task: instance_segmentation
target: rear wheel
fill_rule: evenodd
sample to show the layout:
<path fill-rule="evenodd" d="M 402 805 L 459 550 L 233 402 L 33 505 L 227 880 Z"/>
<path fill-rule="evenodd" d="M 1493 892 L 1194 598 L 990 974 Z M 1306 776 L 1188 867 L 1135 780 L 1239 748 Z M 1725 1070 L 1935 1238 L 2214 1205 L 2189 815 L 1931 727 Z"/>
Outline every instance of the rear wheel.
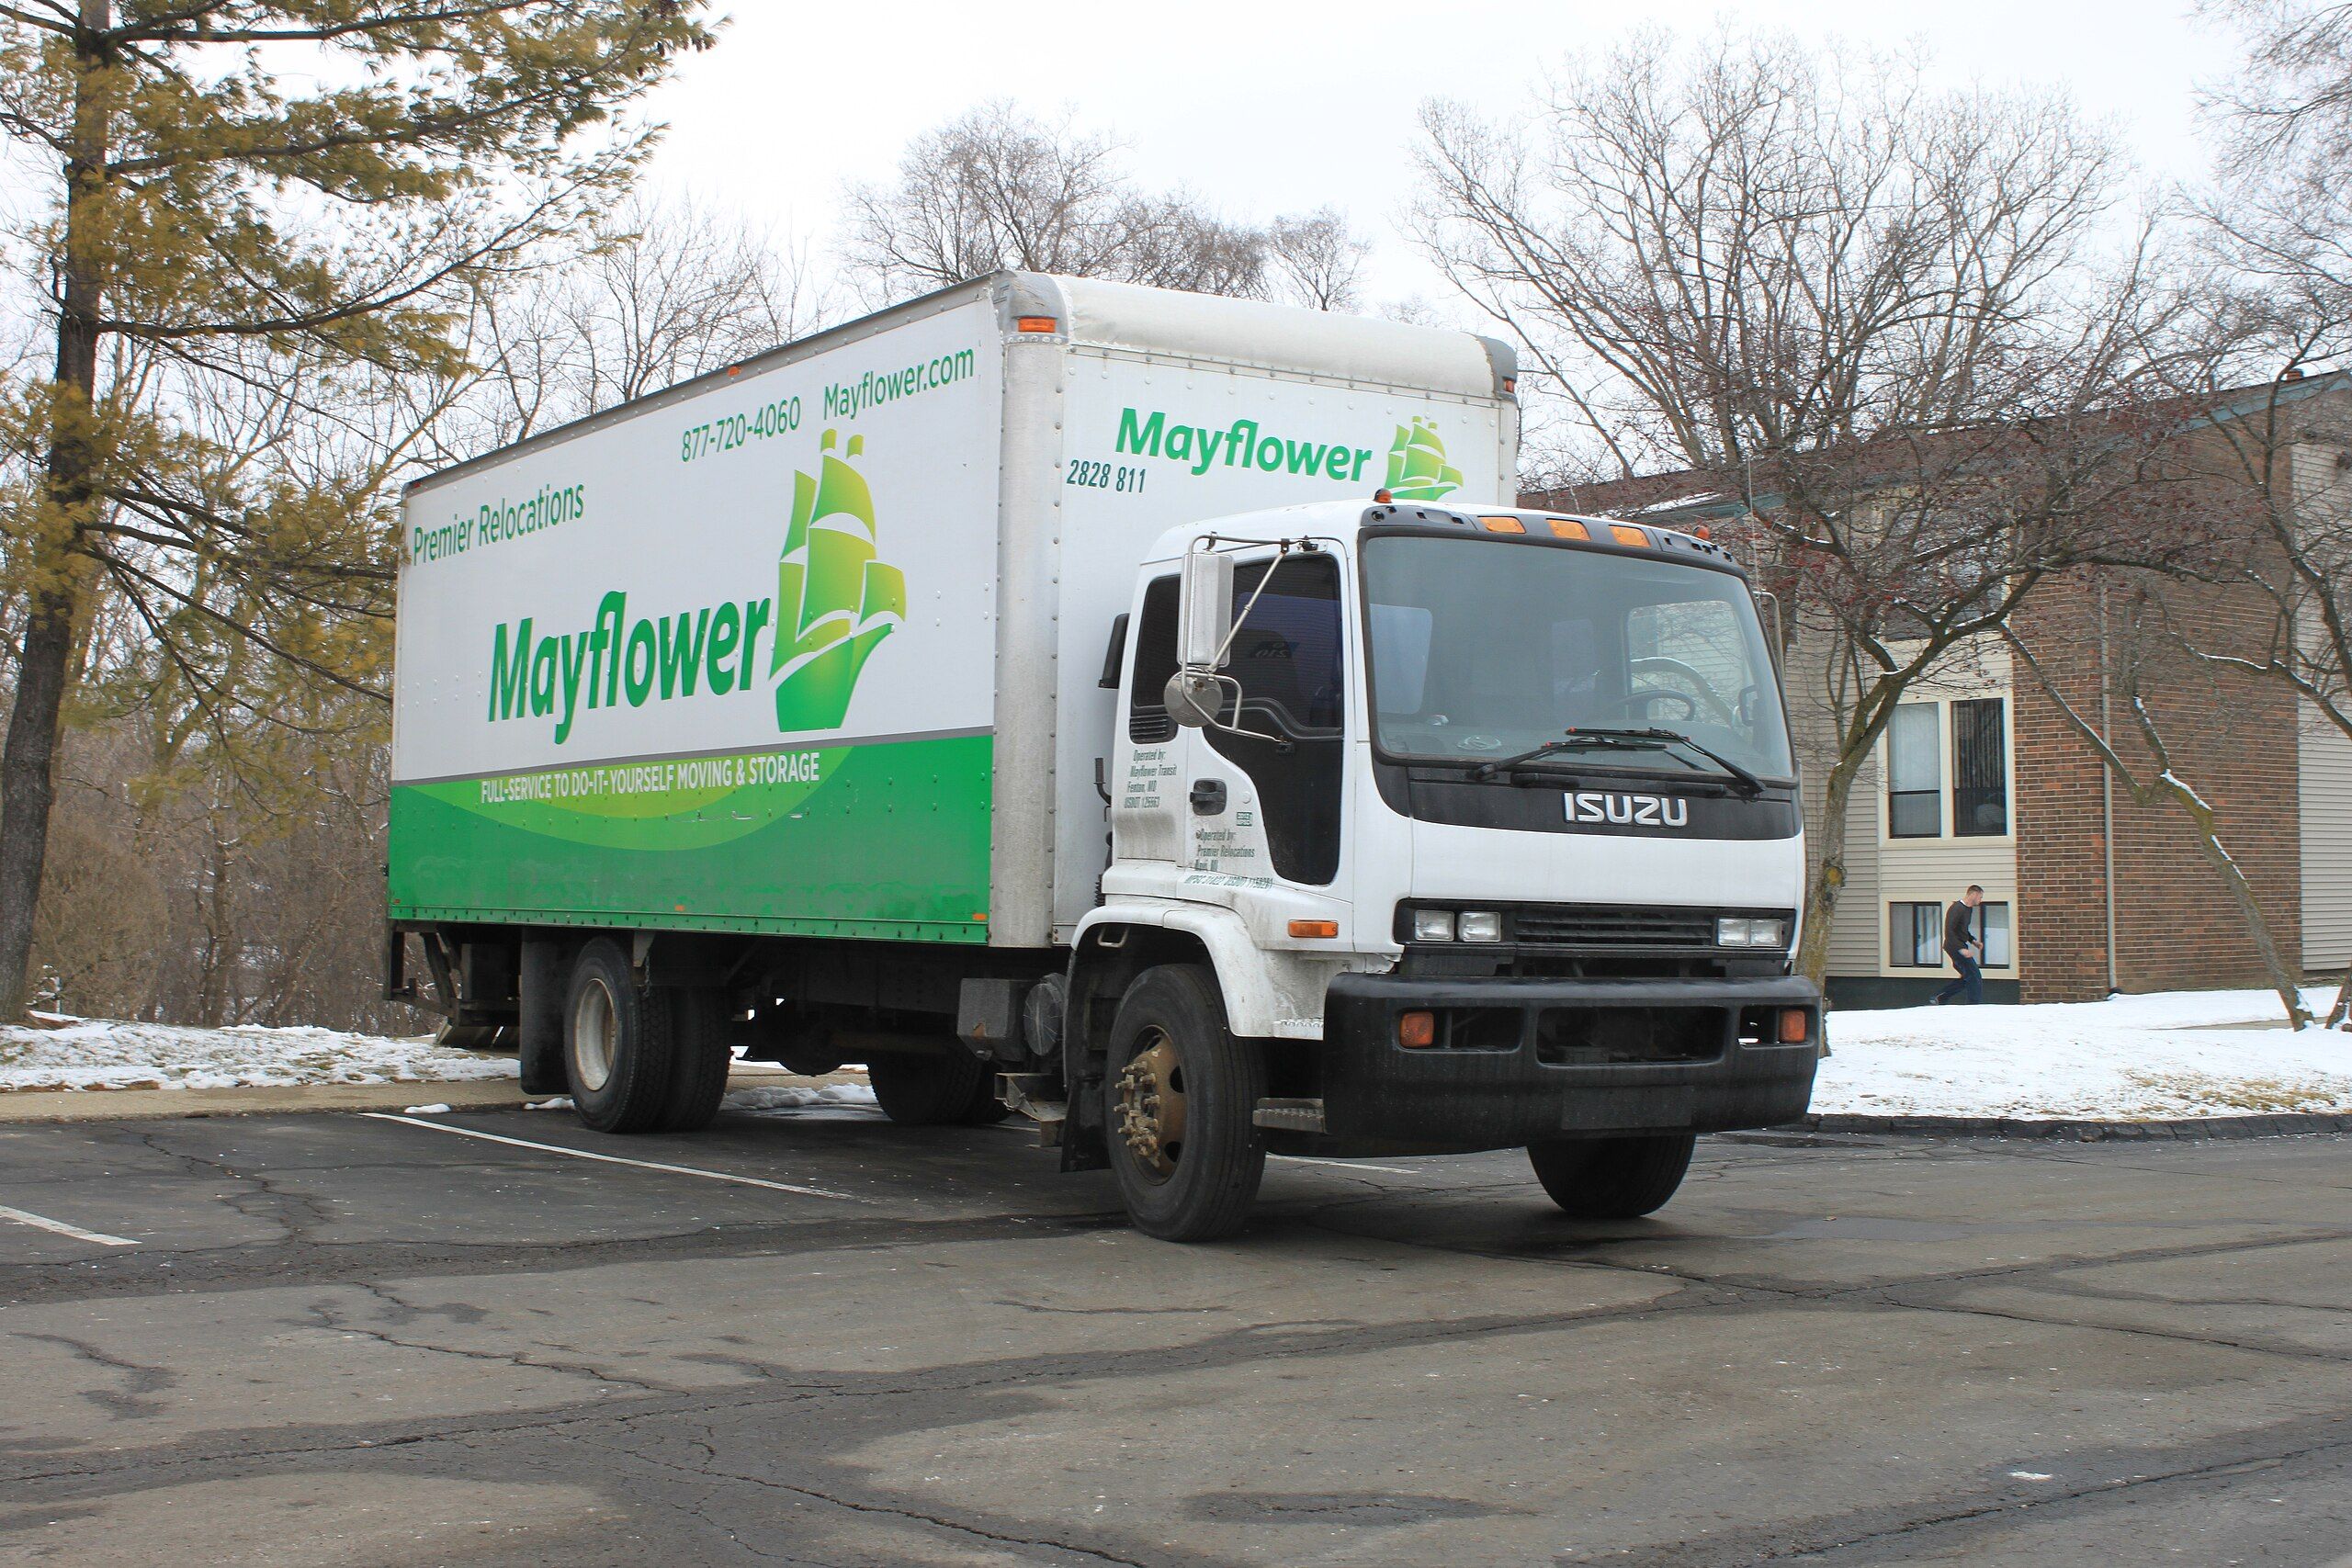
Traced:
<path fill-rule="evenodd" d="M 674 1040 L 673 1073 L 670 1094 L 658 1125 L 663 1131 L 686 1132 L 702 1130 L 715 1119 L 726 1091 L 732 1056 L 726 1036 L 726 998 L 718 991 L 699 987 L 671 992 Z"/>
<path fill-rule="evenodd" d="M 668 995 L 637 986 L 626 958 L 614 942 L 601 938 L 585 944 L 575 960 L 565 996 L 564 1066 L 577 1114 L 591 1129 L 617 1134 L 644 1132 L 661 1125 L 671 1099 L 676 1059 L 673 1011 Z"/>
<path fill-rule="evenodd" d="M 1245 1224 L 1263 1174 L 1266 1145 L 1251 1117 L 1265 1088 L 1265 1066 L 1257 1045 L 1231 1036 L 1213 976 L 1198 965 L 1170 965 L 1146 971 L 1129 988 L 1116 1014 L 1104 1076 L 1103 1120 L 1112 1168 L 1132 1224 L 1149 1235 L 1174 1241 L 1207 1240 L 1232 1235 Z"/>
<path fill-rule="evenodd" d="M 995 1100 L 993 1067 L 957 1047 L 954 1054 L 876 1055 L 868 1065 L 869 1077 L 878 1104 L 892 1122 L 905 1125 L 986 1124 L 1001 1120 L 1007 1110 Z"/>
<path fill-rule="evenodd" d="M 1571 1215 L 1589 1218 L 1634 1218 L 1651 1213 L 1669 1201 L 1684 1179 L 1697 1141 L 1694 1134 L 1626 1136 L 1557 1142 L 1529 1146 L 1528 1153 L 1537 1178 L 1556 1206 Z"/>

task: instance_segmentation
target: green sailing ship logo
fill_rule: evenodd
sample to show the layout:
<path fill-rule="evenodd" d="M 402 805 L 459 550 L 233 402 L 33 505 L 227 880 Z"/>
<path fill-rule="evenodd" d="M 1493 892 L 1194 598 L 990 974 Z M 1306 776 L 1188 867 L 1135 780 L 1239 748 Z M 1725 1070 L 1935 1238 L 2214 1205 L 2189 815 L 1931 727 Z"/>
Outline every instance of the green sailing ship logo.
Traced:
<path fill-rule="evenodd" d="M 796 473 L 791 524 L 778 564 L 777 633 L 770 663 L 778 729 L 785 733 L 842 727 L 861 669 L 881 641 L 905 622 L 907 598 L 903 571 L 878 559 L 874 502 L 866 479 L 834 451 L 838 433 L 829 429 L 822 434 L 819 474 Z M 845 458 L 863 456 L 863 435 L 849 437 Z"/>
<path fill-rule="evenodd" d="M 1386 488 L 1397 501 L 1438 501 L 1462 486 L 1462 471 L 1447 463 L 1444 446 L 1431 421 L 1416 416 L 1410 427 L 1397 426 L 1388 458 Z"/>

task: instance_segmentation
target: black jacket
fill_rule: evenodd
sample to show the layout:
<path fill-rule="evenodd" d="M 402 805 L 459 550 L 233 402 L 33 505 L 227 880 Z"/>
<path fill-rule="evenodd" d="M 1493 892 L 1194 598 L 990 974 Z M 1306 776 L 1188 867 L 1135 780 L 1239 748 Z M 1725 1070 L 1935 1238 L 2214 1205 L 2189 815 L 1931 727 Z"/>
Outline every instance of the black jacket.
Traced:
<path fill-rule="evenodd" d="M 1950 956 L 1959 957 L 1968 945 L 1977 941 L 1973 927 L 1975 910 L 1963 900 L 1951 903 L 1947 911 L 1944 924 L 1943 951 Z"/>

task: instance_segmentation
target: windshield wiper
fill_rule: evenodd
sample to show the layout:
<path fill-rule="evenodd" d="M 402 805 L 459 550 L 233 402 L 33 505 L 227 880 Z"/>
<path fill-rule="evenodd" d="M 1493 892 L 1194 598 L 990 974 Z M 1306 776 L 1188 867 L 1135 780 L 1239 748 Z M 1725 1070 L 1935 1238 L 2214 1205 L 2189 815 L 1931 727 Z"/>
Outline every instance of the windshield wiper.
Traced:
<path fill-rule="evenodd" d="M 1714 764 L 1734 781 L 1743 795 L 1752 798 L 1763 793 L 1764 782 L 1747 769 L 1679 732 L 1658 728 L 1643 728 L 1591 727 L 1571 728 L 1562 737 L 1511 757 L 1491 761 L 1474 769 L 1471 777 L 1481 781 L 1559 751 L 1589 748 L 1641 750 L 1679 746 Z"/>

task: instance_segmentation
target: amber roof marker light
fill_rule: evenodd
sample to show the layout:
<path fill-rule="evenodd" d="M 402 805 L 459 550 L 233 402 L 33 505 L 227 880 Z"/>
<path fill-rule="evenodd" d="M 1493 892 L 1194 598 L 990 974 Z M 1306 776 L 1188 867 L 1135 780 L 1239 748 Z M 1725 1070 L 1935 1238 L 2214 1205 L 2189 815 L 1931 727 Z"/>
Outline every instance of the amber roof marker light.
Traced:
<path fill-rule="evenodd" d="M 1058 319 L 1048 316 L 1023 316 L 1016 319 L 1015 329 L 1018 333 L 1053 333 L 1058 330 Z"/>

